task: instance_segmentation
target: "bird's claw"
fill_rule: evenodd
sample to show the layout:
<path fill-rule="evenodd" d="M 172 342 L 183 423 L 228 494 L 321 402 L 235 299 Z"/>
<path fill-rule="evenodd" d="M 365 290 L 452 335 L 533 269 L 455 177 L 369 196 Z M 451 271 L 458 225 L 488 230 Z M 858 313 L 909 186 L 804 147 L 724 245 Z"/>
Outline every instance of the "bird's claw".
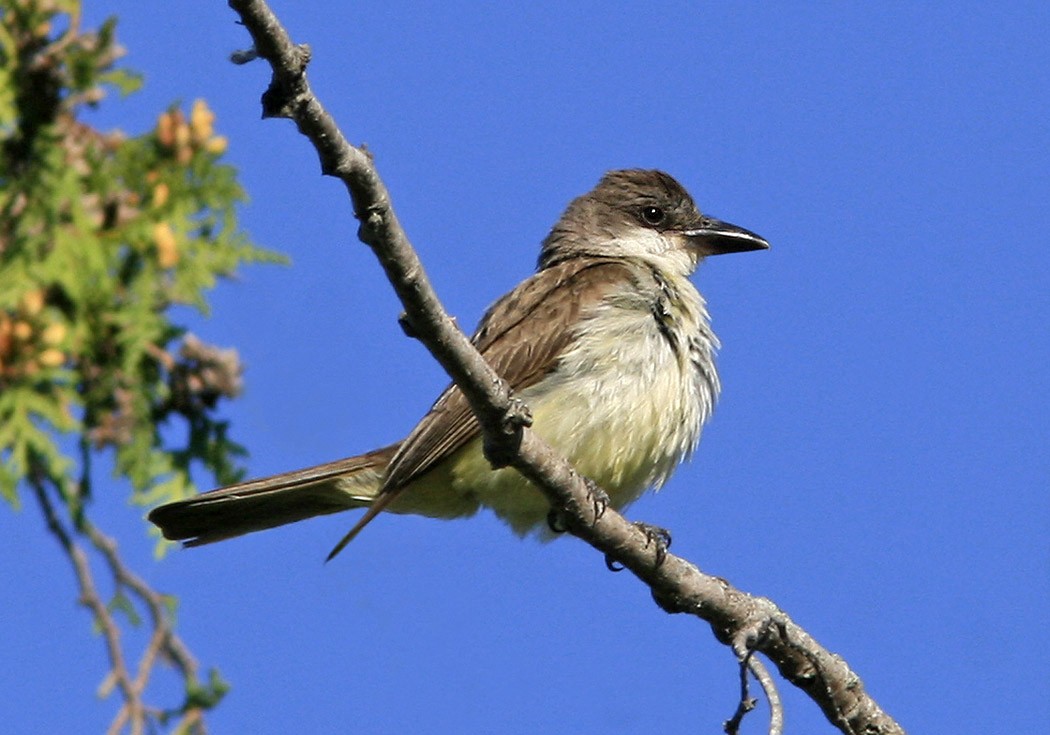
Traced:
<path fill-rule="evenodd" d="M 560 534 L 566 532 L 567 528 L 560 526 L 558 522 L 563 514 L 555 508 L 551 508 L 546 517 L 546 521 L 549 529 L 556 534 Z"/>
<path fill-rule="evenodd" d="M 594 516 L 594 523 L 601 519 L 611 502 L 609 495 L 594 481 L 589 478 L 585 478 L 585 482 L 588 490 L 588 497 L 591 503 Z"/>
<path fill-rule="evenodd" d="M 659 568 L 665 560 L 672 540 L 670 532 L 664 528 L 642 522 L 634 522 L 633 525 L 646 535 L 646 549 L 652 544 L 655 548 L 655 566 Z M 609 555 L 605 556 L 605 562 L 608 569 L 614 572 L 622 571 L 624 567 Z"/>
<path fill-rule="evenodd" d="M 483 451 L 486 458 L 494 469 L 498 469 L 509 466 L 517 457 L 522 438 L 522 429 L 532 425 L 532 417 L 527 404 L 520 398 L 511 395 L 509 404 L 500 424 L 500 436 L 494 441 L 489 441 L 487 435 L 483 440 Z"/>
<path fill-rule="evenodd" d="M 602 518 L 611 501 L 609 495 L 595 482 L 588 478 L 584 478 L 593 515 L 592 525 Z M 555 533 L 565 533 L 568 529 L 559 523 L 563 515 L 559 510 L 553 508 L 547 514 L 546 521 L 549 529 Z"/>
<path fill-rule="evenodd" d="M 635 522 L 633 525 L 643 532 L 646 537 L 646 549 L 651 543 L 655 548 L 655 564 L 658 568 L 665 560 L 673 538 L 667 529 L 657 526 L 641 522 Z"/>

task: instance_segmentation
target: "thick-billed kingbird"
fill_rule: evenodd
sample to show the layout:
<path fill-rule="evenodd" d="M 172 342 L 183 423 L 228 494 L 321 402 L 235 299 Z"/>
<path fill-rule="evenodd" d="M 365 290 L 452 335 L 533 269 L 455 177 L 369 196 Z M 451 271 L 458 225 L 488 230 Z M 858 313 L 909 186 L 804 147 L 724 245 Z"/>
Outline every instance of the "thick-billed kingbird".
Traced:
<path fill-rule="evenodd" d="M 620 510 L 648 489 L 659 487 L 694 449 L 721 387 L 713 358 L 719 342 L 710 328 L 705 302 L 688 278 L 705 256 L 769 248 L 766 240 L 749 231 L 702 214 L 684 188 L 665 172 L 637 169 L 608 172 L 592 191 L 572 201 L 543 243 L 536 273 L 496 302 L 485 314 L 472 340 L 479 352 L 532 412 L 532 429 L 607 493 L 612 506 Z M 200 545 L 317 516 L 360 507 L 370 508 L 333 554 L 381 510 L 443 518 L 469 517 L 485 506 L 521 535 L 545 530 L 550 505 L 544 495 L 513 468 L 493 469 L 484 456 L 478 423 L 460 389 L 451 384 L 404 441 L 354 457 L 227 487 L 158 507 L 148 515 L 168 539 Z"/>

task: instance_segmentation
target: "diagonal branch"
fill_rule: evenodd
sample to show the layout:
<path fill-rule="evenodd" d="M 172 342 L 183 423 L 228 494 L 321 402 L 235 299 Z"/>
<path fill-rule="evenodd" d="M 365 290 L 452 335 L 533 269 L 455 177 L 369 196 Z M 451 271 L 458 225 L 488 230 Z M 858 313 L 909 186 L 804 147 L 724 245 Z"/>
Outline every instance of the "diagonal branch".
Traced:
<path fill-rule="evenodd" d="M 690 613 L 708 622 L 719 640 L 731 646 L 737 641 L 749 641 L 748 650 L 766 654 L 787 680 L 806 691 L 841 732 L 871 735 L 903 733 L 903 729 L 875 703 L 845 661 L 820 646 L 771 601 L 736 590 L 726 580 L 703 574 L 689 561 L 664 553 L 643 531 L 612 510 L 595 503 L 587 481 L 528 428 L 528 415 L 443 309 L 394 213 L 389 195 L 367 150 L 350 145 L 310 88 L 306 76 L 309 48 L 294 44 L 264 0 L 228 0 L 253 38 L 254 48 L 239 55 L 241 61 L 259 55 L 269 63 L 274 76 L 262 99 L 264 117 L 290 117 L 317 150 L 323 174 L 337 177 L 347 186 L 359 224 L 359 238 L 372 248 L 405 308 L 408 331 L 425 345 L 467 397 L 483 429 L 488 456 L 517 469 L 545 493 L 554 508 L 561 510 L 569 531 L 624 566 L 649 585 L 659 606 L 669 613 Z"/>

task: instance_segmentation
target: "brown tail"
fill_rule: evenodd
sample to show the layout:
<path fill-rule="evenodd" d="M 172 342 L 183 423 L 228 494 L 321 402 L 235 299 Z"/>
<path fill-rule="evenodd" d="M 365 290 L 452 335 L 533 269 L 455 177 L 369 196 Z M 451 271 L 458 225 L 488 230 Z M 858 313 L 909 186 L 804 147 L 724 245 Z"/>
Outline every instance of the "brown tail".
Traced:
<path fill-rule="evenodd" d="M 309 468 L 233 485 L 155 508 L 147 517 L 160 528 L 165 538 L 183 541 L 187 547 L 207 544 L 317 516 L 370 505 L 381 484 L 387 463 L 398 446 L 392 445 L 369 453 Z"/>

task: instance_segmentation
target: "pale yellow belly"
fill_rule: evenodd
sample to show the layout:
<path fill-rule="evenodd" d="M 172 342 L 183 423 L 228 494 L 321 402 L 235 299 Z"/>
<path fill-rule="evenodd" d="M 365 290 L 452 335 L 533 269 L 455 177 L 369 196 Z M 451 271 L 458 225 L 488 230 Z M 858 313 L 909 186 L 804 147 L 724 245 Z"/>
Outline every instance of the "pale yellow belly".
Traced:
<path fill-rule="evenodd" d="M 558 371 L 521 394 L 533 413 L 533 429 L 572 463 L 579 472 L 597 482 L 610 496 L 613 506 L 621 509 L 651 487 L 659 487 L 694 446 L 715 396 L 705 392 L 691 365 L 670 349 L 665 338 L 654 329 L 647 329 L 652 320 L 603 329 L 602 336 L 583 341 L 563 359 Z M 474 499 L 482 506 L 491 509 L 521 535 L 544 529 L 549 506 L 545 497 L 513 469 L 492 470 L 480 451 L 481 441 L 476 439 L 454 457 L 449 478 L 455 494 Z"/>
<path fill-rule="evenodd" d="M 702 325 L 702 303 L 696 294 L 696 307 L 678 313 L 680 332 L 670 341 L 644 303 L 636 309 L 610 305 L 595 312 L 578 334 L 571 349 L 562 355 L 555 371 L 519 394 L 532 410 L 533 429 L 573 464 L 580 473 L 596 481 L 610 496 L 613 505 L 621 509 L 651 487 L 659 487 L 696 445 L 702 424 L 709 415 L 718 392 L 718 379 L 711 359 L 715 345 L 713 335 Z M 467 516 L 486 506 L 521 535 L 545 530 L 549 504 L 542 493 L 511 468 L 493 471 L 483 455 L 480 438 L 470 442 L 448 460 L 415 482 L 390 506 L 390 510 L 444 517 Z M 687 282 L 680 289 L 692 288 Z"/>

